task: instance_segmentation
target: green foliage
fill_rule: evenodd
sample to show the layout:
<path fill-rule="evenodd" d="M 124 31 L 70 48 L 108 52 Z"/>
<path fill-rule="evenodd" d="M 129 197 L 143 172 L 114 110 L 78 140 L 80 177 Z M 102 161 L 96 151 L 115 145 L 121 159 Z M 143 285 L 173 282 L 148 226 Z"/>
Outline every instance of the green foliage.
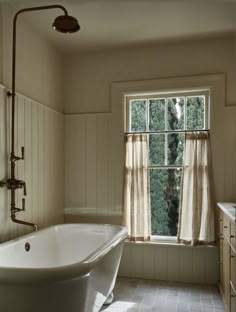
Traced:
<path fill-rule="evenodd" d="M 146 131 L 146 108 L 147 110 L 146 100 L 134 100 L 132 101 L 131 102 L 131 114 L 132 118 L 131 123 L 131 131 L 135 131 L 139 132 L 142 131 Z"/>
<path fill-rule="evenodd" d="M 150 172 L 150 189 L 151 211 L 151 215 L 152 235 L 164 235 L 166 236 L 170 234 L 168 223 L 169 223 L 168 208 L 167 202 L 165 201 L 164 194 L 163 190 L 167 184 L 168 177 L 168 173 L 166 169 L 159 170 L 151 169 Z"/>
<path fill-rule="evenodd" d="M 164 99 L 162 98 L 149 100 L 149 106 L 147 100 L 131 100 L 131 131 L 146 131 L 148 123 L 149 122 L 149 131 L 178 130 L 185 130 L 184 121 L 188 130 L 204 129 L 204 97 L 192 96 L 194 97 L 186 97 L 186 110 L 184 105 L 185 100 L 184 97 L 176 97 Z M 150 168 L 150 192 L 151 208 L 152 230 L 152 235 L 176 236 L 177 232 L 179 199 L 182 169 L 164 167 L 160 168 Z M 167 134 L 149 134 L 149 161 L 150 165 L 168 166 L 173 165 L 178 166 L 182 166 L 184 143 L 184 133 L 171 133 Z M 149 120 L 146 120 L 147 112 L 149 108 Z M 165 126 L 165 119 L 167 123 Z"/>
<path fill-rule="evenodd" d="M 204 127 L 204 98 L 202 97 L 188 97 L 187 100 L 187 129 L 197 129 L 197 130 L 205 128 Z"/>
<path fill-rule="evenodd" d="M 165 130 L 165 99 L 151 99 L 149 103 L 149 130 L 152 131 L 158 131 Z"/>
<path fill-rule="evenodd" d="M 149 161 L 150 165 L 165 165 L 165 135 L 163 134 L 150 134 L 149 137 Z"/>

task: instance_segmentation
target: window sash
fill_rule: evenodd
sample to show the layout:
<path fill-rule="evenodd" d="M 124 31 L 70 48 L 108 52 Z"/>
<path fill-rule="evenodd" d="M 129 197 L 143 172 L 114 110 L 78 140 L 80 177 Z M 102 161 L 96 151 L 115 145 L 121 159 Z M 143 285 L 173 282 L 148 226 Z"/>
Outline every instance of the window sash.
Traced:
<path fill-rule="evenodd" d="M 142 133 L 153 134 L 164 134 L 165 138 L 165 154 L 164 165 L 150 165 L 149 163 L 148 170 L 177 169 L 183 169 L 183 165 L 168 165 L 168 134 L 174 134 L 183 133 L 193 131 L 205 131 L 209 129 L 209 90 L 196 90 L 194 91 L 175 92 L 165 93 L 146 94 L 144 95 L 140 94 L 138 95 L 126 96 L 125 123 L 125 132 L 132 133 Z M 204 125 L 203 129 L 199 129 L 187 130 L 187 104 L 188 98 L 195 97 L 201 97 L 202 95 L 204 98 Z M 184 124 L 183 129 L 177 130 L 168 129 L 168 99 L 178 97 L 184 97 Z M 165 121 L 164 130 L 149 130 L 149 118 L 150 104 L 151 100 L 158 100 L 165 100 Z M 146 124 L 145 131 L 131 131 L 131 122 L 132 118 L 131 103 L 136 100 L 142 100 L 146 102 Z M 176 241 L 176 236 L 152 235 L 151 240 Z"/>
<path fill-rule="evenodd" d="M 210 103 L 209 90 L 194 90 L 192 91 L 181 91 L 166 93 L 152 93 L 143 95 L 141 94 L 127 96 L 125 97 L 126 101 L 125 100 L 126 105 L 125 114 L 125 132 L 131 133 L 131 107 L 130 102 L 137 100 L 145 100 L 147 103 L 147 107 L 146 114 L 149 114 L 149 110 L 150 100 L 159 99 L 159 100 L 164 99 L 165 101 L 165 115 L 167 110 L 167 102 L 166 104 L 168 98 L 183 97 L 185 102 L 184 105 L 184 131 L 187 131 L 186 127 L 187 123 L 186 117 L 187 115 L 187 98 L 195 97 L 199 97 L 203 96 L 205 98 L 204 115 L 204 129 L 196 129 L 192 131 L 204 130 L 208 130 L 210 128 L 209 115 L 209 105 Z M 165 120 L 165 131 L 149 131 L 149 116 L 146 115 L 146 131 L 136 131 L 143 133 L 147 132 L 148 133 L 161 133 L 166 131 L 177 132 L 182 130 L 167 130 L 167 120 Z M 192 130 L 187 130 L 190 131 Z"/>

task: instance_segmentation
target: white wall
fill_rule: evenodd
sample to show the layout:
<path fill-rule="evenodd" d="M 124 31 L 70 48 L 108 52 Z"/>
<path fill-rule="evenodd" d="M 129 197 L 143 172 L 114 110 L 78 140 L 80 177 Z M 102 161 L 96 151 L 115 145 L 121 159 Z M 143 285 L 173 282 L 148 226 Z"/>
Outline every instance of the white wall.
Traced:
<path fill-rule="evenodd" d="M 66 222 L 73 222 L 77 221 L 81 222 L 110 223 L 118 224 L 121 222 L 120 199 L 120 186 L 114 185 L 113 156 L 112 143 L 112 123 L 111 114 L 85 114 L 81 115 L 75 115 L 65 116 L 65 136 L 66 140 L 65 147 L 65 162 L 66 166 L 65 175 L 65 205 L 67 213 L 66 218 Z M 78 219 L 74 214 L 78 212 Z"/>
<path fill-rule="evenodd" d="M 63 89 L 63 55 L 58 51 L 44 38 L 36 31 L 24 21 L 24 14 L 18 15 L 17 26 L 16 78 L 16 90 L 20 93 L 32 99 L 61 112 L 63 111 L 63 101 L 62 97 Z M 2 49 L 2 63 L 0 60 L 0 71 L 2 65 L 2 84 L 10 88 L 11 87 L 12 37 L 12 21 L 15 11 L 11 9 L 8 5 L 2 4 L 2 26 L 0 31 L 2 34 L 2 46 L 0 46 L 0 52 Z"/>
<path fill-rule="evenodd" d="M 234 37 L 230 37 L 189 41 L 176 42 L 172 44 L 162 44 L 151 47 L 141 48 L 123 49 L 105 52 L 75 55 L 71 55 L 66 61 L 65 74 L 65 113 L 84 113 L 111 112 L 111 107 L 110 89 L 112 82 L 128 81 L 174 77 L 220 73 L 227 73 L 227 104 L 236 104 L 235 82 L 233 78 L 234 69 L 232 65 L 235 59 L 234 48 Z"/>
<path fill-rule="evenodd" d="M 2 32 L 3 28 L 2 23 L 2 6 L 0 3 L 0 83 L 2 83 Z"/>
<path fill-rule="evenodd" d="M 25 198 L 26 211 L 17 213 L 16 215 L 17 219 L 35 223 L 41 228 L 47 226 L 64 222 L 64 211 L 63 207 L 64 193 L 64 115 L 21 95 L 17 94 L 16 101 L 16 119 L 15 147 L 16 155 L 21 155 L 21 147 L 25 146 L 25 159 L 21 160 L 16 163 L 16 178 L 26 181 L 27 191 L 27 195 Z M 1 139 L 0 150 L 0 180 L 6 179 L 8 170 L 10 145 L 9 130 L 10 118 L 9 103 L 10 99 L 6 95 L 6 88 L 0 85 L 0 135 Z M 19 236 L 33 230 L 29 226 L 18 225 L 10 220 L 10 193 L 5 187 L 0 189 L 0 242 Z M 16 204 L 20 209 L 22 206 L 23 190 L 19 189 L 16 193 Z"/>
<path fill-rule="evenodd" d="M 25 146 L 25 160 L 17 163 L 17 178 L 25 180 L 27 185 L 26 211 L 17 214 L 17 218 L 38 224 L 40 228 L 53 224 L 64 222 L 64 126 L 63 103 L 63 56 L 35 30 L 26 23 L 22 14 L 17 21 L 17 51 L 16 74 L 16 90 L 24 95 L 17 95 L 16 110 L 16 153 L 20 155 L 21 146 Z M 0 150 L 0 180 L 6 179 L 9 161 L 9 145 L 10 123 L 6 116 L 6 106 L 10 107 L 6 94 L 6 87 L 11 88 L 11 63 L 12 41 L 12 20 L 14 12 L 8 5 L 0 4 L 0 81 L 1 85 L 0 90 L 0 135 L 1 139 Z M 0 188 L 0 242 L 19 236 L 33 229 L 32 228 L 14 224 L 10 219 L 10 209 L 9 192 L 4 188 Z M 17 205 L 21 208 L 22 190 L 17 190 Z"/>
<path fill-rule="evenodd" d="M 218 256 L 218 251 L 216 247 L 210 247 L 200 246 L 196 247 L 177 245 L 148 243 L 145 244 L 141 243 L 130 243 L 125 244 L 119 270 L 119 276 L 127 276 L 135 278 L 141 278 L 163 280 L 170 281 L 203 284 L 217 284 L 219 271 Z"/>
<path fill-rule="evenodd" d="M 224 130 L 224 113 L 227 119 L 228 110 L 234 113 L 235 108 L 223 105 L 236 104 L 236 99 L 233 86 L 234 66 L 234 37 L 227 37 L 204 40 L 200 40 L 171 44 L 165 44 L 154 47 L 130 49 L 77 55 L 69 58 L 66 63 L 66 104 L 64 109 L 66 114 L 66 159 L 65 172 L 66 176 L 65 201 L 65 208 L 79 208 L 85 219 L 87 213 L 92 218 L 92 211 L 95 211 L 95 215 L 101 222 L 105 216 L 114 216 L 121 212 L 122 200 L 122 178 L 123 144 L 122 137 L 111 137 L 114 127 L 122 128 L 122 113 L 118 112 L 115 116 L 111 106 L 111 84 L 118 81 L 143 81 L 154 78 L 193 76 L 208 74 L 221 73 L 225 74 L 226 82 L 226 103 L 224 97 L 222 101 L 212 108 L 215 114 L 214 131 L 217 135 L 222 137 Z M 217 188 L 217 200 L 235 199 L 235 171 L 231 170 L 235 162 L 235 157 L 233 153 L 228 154 L 225 150 L 226 161 L 224 165 L 223 147 L 216 143 L 214 147 L 214 152 Z M 107 130 L 111 140 L 104 140 L 98 143 L 98 134 L 104 126 L 104 122 L 99 125 L 95 121 L 102 113 L 112 117 Z M 109 213 L 104 213 L 103 208 L 97 204 L 97 197 L 102 186 L 106 190 L 103 196 L 109 199 L 108 206 Z M 95 155 L 106 154 L 103 159 L 108 159 L 106 169 L 103 175 L 98 176 L 96 173 L 103 165 Z M 228 151 L 234 139 L 234 132 L 225 131 L 225 142 Z M 215 135 L 213 140 L 220 142 L 219 138 Z M 86 194 L 89 201 L 84 200 L 85 194 Z M 226 121 L 228 128 L 231 124 Z"/>
<path fill-rule="evenodd" d="M 120 224 L 122 212 L 123 152 L 122 91 L 113 92 L 113 85 L 121 86 L 130 81 L 131 91 L 136 80 L 145 86 L 145 81 L 156 80 L 164 80 L 159 78 L 200 76 L 219 73 L 224 81 L 216 88 L 212 107 L 212 133 L 213 163 L 217 200 L 235 200 L 236 178 L 235 160 L 236 150 L 236 95 L 234 89 L 234 58 L 235 54 L 234 45 L 234 37 L 225 37 L 205 40 L 185 41 L 179 43 L 158 45 L 154 47 L 138 48 L 77 55 L 71 56 L 66 63 L 66 99 L 65 104 L 66 122 L 65 177 L 66 175 L 65 194 L 66 222 L 107 222 Z M 218 264 L 217 248 L 211 249 L 193 249 L 181 246 L 139 245 L 127 244 L 125 249 L 121 264 L 120 275 L 124 276 L 153 278 L 180 281 L 189 281 L 205 283 L 216 283 L 218 278 Z M 101 206 L 100 202 L 101 195 L 103 199 Z M 197 271 L 200 275 L 196 276 Z"/>

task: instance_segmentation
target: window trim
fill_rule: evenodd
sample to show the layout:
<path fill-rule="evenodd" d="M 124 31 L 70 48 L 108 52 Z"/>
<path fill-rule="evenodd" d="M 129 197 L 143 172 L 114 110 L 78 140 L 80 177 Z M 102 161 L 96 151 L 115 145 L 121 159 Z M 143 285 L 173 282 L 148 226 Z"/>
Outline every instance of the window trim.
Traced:
<path fill-rule="evenodd" d="M 176 90 L 177 94 L 181 90 L 197 91 L 205 89 L 209 91 L 211 98 L 208 106 L 210 119 L 209 124 L 211 131 L 211 145 L 212 151 L 215 192 L 217 198 L 224 198 L 225 194 L 225 185 L 223 177 L 224 175 L 224 166 L 219 166 L 219 163 L 224 164 L 224 149 L 218 146 L 224 146 L 225 137 L 221 127 L 224 111 L 227 106 L 226 99 L 226 73 L 220 73 L 195 75 L 189 76 L 180 76 L 160 78 L 155 78 L 143 80 L 135 80 L 115 82 L 111 82 L 111 119 L 112 127 L 110 135 L 112 138 L 111 146 L 110 148 L 115 156 L 110 161 L 110 166 L 112 174 L 116 187 L 111 201 L 112 207 L 112 211 L 116 211 L 122 218 L 123 205 L 122 196 L 123 191 L 122 182 L 124 178 L 124 151 L 125 147 L 124 134 L 126 131 L 126 96 L 135 95 L 159 93 L 168 93 L 169 90 Z"/>
<path fill-rule="evenodd" d="M 173 242 L 177 243 L 177 236 L 167 236 L 155 235 L 151 235 L 151 239 L 149 239 L 153 242 L 158 242 L 173 243 Z"/>
<path fill-rule="evenodd" d="M 209 89 L 204 88 L 201 90 L 187 90 L 185 87 L 182 92 L 180 89 L 178 92 L 174 91 L 165 92 L 165 93 L 162 92 L 148 93 L 140 95 L 131 94 L 125 95 L 125 119 L 124 117 L 125 123 L 125 133 L 134 133 L 130 130 L 131 120 L 130 121 L 131 115 L 130 111 L 131 105 L 128 105 L 130 101 L 140 100 L 144 100 L 148 101 L 154 99 L 163 99 L 166 101 L 167 98 L 172 98 L 181 96 L 186 98 L 193 96 L 205 96 L 205 112 L 204 129 L 198 129 L 201 130 L 206 130 L 210 129 L 210 91 Z M 162 131 L 148 131 L 149 121 L 148 115 L 147 118 L 146 128 L 145 132 L 150 133 L 170 133 L 173 131 L 173 133 L 181 132 L 181 130 L 167 130 L 166 128 Z M 186 120 L 184 120 L 184 128 L 182 132 L 187 131 L 186 126 Z M 144 131 L 137 131 L 137 133 L 144 133 Z M 187 106 L 185 102 L 185 111 Z M 148 108 L 145 113 L 148 114 Z M 186 110 L 185 112 L 185 119 L 186 117 Z M 165 112 L 166 115 L 166 109 Z M 164 117 L 167 118 L 167 116 Z M 147 104 L 149 107 L 148 103 Z"/>
<path fill-rule="evenodd" d="M 209 130 L 209 124 L 210 116 L 208 115 L 209 111 L 210 95 L 210 90 L 206 90 L 205 87 L 203 90 L 193 91 L 194 90 L 188 91 L 186 89 L 182 92 L 172 92 L 171 90 L 167 93 L 160 93 L 158 92 L 150 94 L 143 94 L 139 96 L 133 95 L 129 95 L 125 97 L 125 103 L 126 107 L 125 110 L 127 115 L 125 128 L 127 131 L 128 129 L 127 133 L 147 133 L 147 135 L 152 134 L 165 134 L 165 165 L 149 165 L 148 168 L 149 170 L 154 169 L 160 170 L 161 169 L 183 169 L 183 165 L 168 165 L 167 163 L 168 159 L 167 154 L 167 142 L 166 135 L 174 133 L 185 133 L 187 131 L 187 121 L 186 117 L 187 113 L 187 99 L 193 97 L 204 97 L 205 100 L 204 105 L 204 125 L 203 129 L 189 130 L 189 131 L 199 131 Z M 168 110 L 167 106 L 167 102 L 169 98 L 174 98 L 177 97 L 184 97 L 184 129 L 178 130 L 167 130 L 167 120 L 168 116 L 167 114 Z M 156 130 L 149 131 L 149 109 L 150 101 L 155 99 L 163 99 L 165 102 L 165 130 Z M 145 131 L 131 131 L 131 122 L 132 112 L 131 114 L 132 101 L 136 101 L 141 100 L 146 101 L 146 110 L 145 114 L 146 116 L 146 120 Z M 177 236 L 151 235 L 151 241 L 172 242 L 177 242 Z"/>

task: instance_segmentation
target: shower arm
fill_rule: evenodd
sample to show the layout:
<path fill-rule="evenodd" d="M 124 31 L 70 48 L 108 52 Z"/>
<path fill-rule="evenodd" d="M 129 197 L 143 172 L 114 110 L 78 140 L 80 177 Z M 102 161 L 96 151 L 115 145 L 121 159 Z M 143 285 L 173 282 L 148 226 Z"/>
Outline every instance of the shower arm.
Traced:
<path fill-rule="evenodd" d="M 13 35 L 12 62 L 12 90 L 11 94 L 12 98 L 12 102 L 11 123 L 11 153 L 11 158 L 13 162 L 17 160 L 22 159 L 15 156 L 15 104 L 15 90 L 16 62 L 16 24 L 19 13 L 20 14 L 25 12 L 42 10 L 53 9 L 60 9 L 65 13 L 63 14 L 68 15 L 67 11 L 63 6 L 59 5 L 50 5 L 46 6 L 26 8 L 25 8 L 18 11 L 15 15 L 13 21 Z M 15 177 L 15 170 L 11 170 L 11 178 L 14 179 Z"/>
<path fill-rule="evenodd" d="M 16 69 L 16 27 L 17 19 L 18 15 L 25 12 L 42 10 L 53 9 L 60 9 L 64 12 L 65 16 L 68 16 L 68 12 L 63 6 L 59 5 L 49 5 L 47 6 L 35 7 L 20 9 L 15 15 L 13 21 L 13 34 L 12 57 L 12 90 L 7 92 L 7 95 L 12 97 L 11 106 L 11 140 L 10 163 L 10 178 L 4 181 L 0 181 L 0 187 L 6 186 L 11 192 L 11 220 L 15 223 L 21 224 L 33 227 L 36 230 L 38 230 L 38 226 L 36 224 L 16 219 L 16 213 L 20 211 L 25 211 L 25 198 L 22 199 L 22 208 L 16 208 L 16 189 L 22 188 L 24 192 L 24 196 L 26 196 L 26 185 L 25 181 L 20 180 L 16 179 L 15 168 L 15 162 L 19 160 L 24 159 L 24 147 L 21 148 L 22 155 L 19 157 L 15 155 L 15 95 L 16 97 L 15 91 Z"/>

